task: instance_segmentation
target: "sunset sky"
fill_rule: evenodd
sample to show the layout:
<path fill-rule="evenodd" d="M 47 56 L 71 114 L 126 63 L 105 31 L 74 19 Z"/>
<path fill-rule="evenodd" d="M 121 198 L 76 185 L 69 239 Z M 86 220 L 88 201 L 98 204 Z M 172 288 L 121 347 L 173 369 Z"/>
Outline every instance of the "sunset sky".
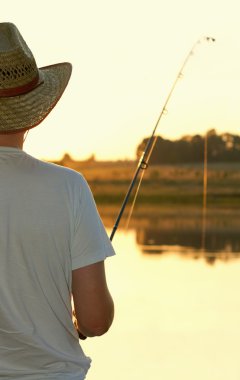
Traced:
<path fill-rule="evenodd" d="M 137 146 L 143 138 L 150 135 L 172 85 L 185 58 L 195 42 L 205 36 L 210 36 L 216 39 L 215 43 L 202 42 L 198 44 L 184 71 L 184 76 L 178 83 L 168 104 L 168 114 L 162 118 L 157 133 L 166 138 L 175 139 L 191 134 L 204 133 L 208 130 L 215 128 L 218 133 L 227 132 L 239 134 L 240 120 L 240 24 L 239 20 L 240 8 L 239 0 L 200 0 L 167 0 L 84 0 L 43 0 L 39 2 L 31 0 L 12 0 L 1 5 L 1 22 L 8 21 L 16 24 L 32 51 L 39 67 L 67 60 L 73 64 L 73 73 L 67 89 L 57 106 L 43 123 L 29 133 L 25 146 L 27 152 L 37 157 L 47 159 L 59 159 L 66 151 L 76 159 L 85 159 L 94 153 L 97 159 L 117 159 L 134 158 Z"/>

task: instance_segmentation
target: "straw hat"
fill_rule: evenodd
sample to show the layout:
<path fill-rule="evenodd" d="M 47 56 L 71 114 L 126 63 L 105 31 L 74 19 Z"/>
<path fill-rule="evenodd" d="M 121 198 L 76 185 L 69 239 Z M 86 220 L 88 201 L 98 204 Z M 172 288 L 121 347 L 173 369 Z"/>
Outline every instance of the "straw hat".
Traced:
<path fill-rule="evenodd" d="M 71 64 L 66 62 L 44 67 L 38 69 L 32 53 L 15 25 L 11 23 L 0 23 L 0 133 L 12 133 L 27 130 L 36 126 L 43 121 L 59 100 L 65 89 L 71 75 L 72 68 Z"/>

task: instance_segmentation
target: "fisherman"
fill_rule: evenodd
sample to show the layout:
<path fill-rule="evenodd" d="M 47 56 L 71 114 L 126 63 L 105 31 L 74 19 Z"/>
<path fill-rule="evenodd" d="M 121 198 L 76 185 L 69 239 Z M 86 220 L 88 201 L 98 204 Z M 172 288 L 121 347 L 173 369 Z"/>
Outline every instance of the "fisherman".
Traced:
<path fill-rule="evenodd" d="M 106 333 L 113 321 L 114 308 L 113 301 L 106 282 L 104 263 L 105 258 L 115 254 L 98 213 L 90 190 L 84 178 L 78 172 L 39 160 L 23 152 L 24 134 L 42 122 L 59 100 L 65 89 L 71 75 L 72 68 L 70 63 L 59 63 L 38 69 L 34 57 L 16 26 L 11 23 L 0 23 L 0 375 L 0 379 L 37 380 L 83 380 L 90 366 L 91 359 L 85 356 L 79 343 L 79 338 L 98 336 Z M 73 303 L 79 331 L 75 328 L 72 317 Z"/>

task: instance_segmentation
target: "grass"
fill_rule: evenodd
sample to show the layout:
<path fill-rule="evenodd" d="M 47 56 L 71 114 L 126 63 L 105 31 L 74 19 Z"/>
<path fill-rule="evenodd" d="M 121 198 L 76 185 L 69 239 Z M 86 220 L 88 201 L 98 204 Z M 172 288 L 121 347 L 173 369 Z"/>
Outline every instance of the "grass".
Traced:
<path fill-rule="evenodd" d="M 146 205 L 156 205 L 177 206 L 175 205 L 197 206 L 201 207 L 203 202 L 203 165 L 197 164 L 184 164 L 182 165 L 161 165 L 149 167 L 145 172 L 137 200 L 137 204 Z M 136 162 L 132 161 L 101 162 L 93 161 L 77 162 L 73 161 L 66 165 L 82 173 L 87 180 L 91 188 L 98 206 L 103 205 L 120 205 L 123 201 L 136 169 Z M 230 163 L 208 164 L 208 184 L 207 201 L 208 207 L 228 207 L 232 208 L 240 206 L 240 163 L 228 164 Z"/>

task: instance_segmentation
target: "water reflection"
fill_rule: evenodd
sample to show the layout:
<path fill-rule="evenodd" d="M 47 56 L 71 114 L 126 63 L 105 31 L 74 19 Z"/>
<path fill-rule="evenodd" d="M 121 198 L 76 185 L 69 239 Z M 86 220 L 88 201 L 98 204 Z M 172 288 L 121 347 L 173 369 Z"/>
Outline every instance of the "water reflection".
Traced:
<path fill-rule="evenodd" d="M 144 226 L 136 226 L 137 236 L 137 242 L 142 248 L 143 252 L 150 252 L 159 253 L 177 246 L 181 252 L 191 250 L 212 253 L 224 253 L 235 256 L 240 254 L 240 217 L 235 218 L 233 214 L 228 214 L 215 215 L 209 216 L 204 225 L 201 215 L 189 215 L 184 217 L 181 215 L 170 215 L 149 217 L 149 223 Z"/>
<path fill-rule="evenodd" d="M 218 259 L 226 261 L 240 256 L 240 213 L 232 210 L 213 210 L 207 214 L 202 215 L 201 210 L 147 210 L 143 213 L 135 214 L 130 226 L 136 230 L 136 242 L 143 253 L 150 254 L 160 254 L 169 252 L 173 252 L 196 259 L 202 257 L 204 257 L 208 263 L 213 263 Z"/>
<path fill-rule="evenodd" d="M 158 209 L 158 217 L 153 218 L 154 210 L 149 218 L 148 213 L 134 218 L 129 231 L 125 232 L 122 224 L 113 241 L 117 256 L 106 261 L 106 267 L 109 286 L 114 297 L 116 308 L 115 320 L 109 332 L 99 339 L 88 339 L 82 342 L 85 352 L 93 358 L 92 368 L 87 376 L 88 380 L 124 379 L 139 380 L 177 380 L 240 380 L 239 354 L 240 346 L 239 322 L 240 316 L 239 280 L 240 276 L 240 260 L 233 260 L 223 263 L 218 260 L 212 267 L 204 259 L 192 260 L 194 249 L 174 245 L 170 254 L 170 246 L 163 246 L 164 254 L 142 254 L 141 245 L 135 244 L 140 231 L 156 228 L 160 234 L 162 229 L 166 231 L 169 223 L 169 230 L 172 223 L 185 225 L 186 231 L 196 229 L 201 229 L 201 217 L 193 216 L 190 223 L 190 217 L 180 218 L 180 213 L 176 218 Z M 237 222 L 227 218 L 226 226 L 222 223 L 220 216 L 214 222 L 219 228 L 232 230 L 232 226 L 238 227 Z M 104 220 L 110 235 L 117 211 L 106 213 Z M 202 249 L 196 249 L 196 254 L 200 254 Z M 205 252 L 206 256 L 215 254 Z M 186 250 L 181 256 L 181 249 Z M 172 230 L 179 230 L 181 226 Z M 230 250 L 226 255 L 231 254 Z"/>

